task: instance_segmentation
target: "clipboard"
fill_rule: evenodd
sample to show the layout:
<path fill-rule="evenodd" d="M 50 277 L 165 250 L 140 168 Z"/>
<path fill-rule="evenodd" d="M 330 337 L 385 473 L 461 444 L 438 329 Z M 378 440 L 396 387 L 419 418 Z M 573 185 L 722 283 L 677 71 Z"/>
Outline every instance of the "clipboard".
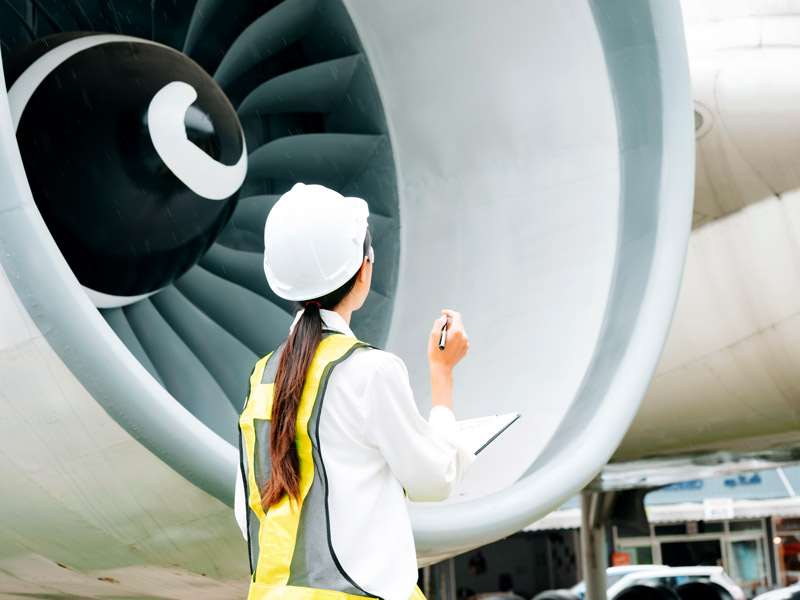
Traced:
<path fill-rule="evenodd" d="M 477 455 L 483 450 L 512 424 L 520 418 L 520 413 L 507 413 L 499 415 L 494 415 L 456 421 L 456 426 L 461 436 L 463 441 L 468 448 L 473 449 L 473 453 Z"/>

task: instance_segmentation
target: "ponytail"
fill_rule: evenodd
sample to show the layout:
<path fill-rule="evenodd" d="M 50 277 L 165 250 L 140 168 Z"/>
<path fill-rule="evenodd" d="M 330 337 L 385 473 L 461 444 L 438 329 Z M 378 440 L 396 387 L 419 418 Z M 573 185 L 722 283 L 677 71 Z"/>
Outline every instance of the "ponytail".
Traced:
<path fill-rule="evenodd" d="M 318 305 L 309 302 L 287 341 L 280 358 L 274 384 L 273 400 L 270 435 L 270 449 L 271 475 L 261 492 L 262 507 L 266 510 L 279 501 L 285 493 L 296 500 L 300 498 L 299 477 L 299 460 L 295 444 L 297 411 L 306 376 L 322 337 L 322 321 Z"/>
<path fill-rule="evenodd" d="M 300 501 L 300 473 L 299 458 L 296 447 L 296 424 L 299 405 L 307 374 L 322 338 L 322 320 L 319 309 L 334 309 L 354 287 L 359 273 L 360 268 L 348 282 L 336 290 L 324 296 L 299 305 L 304 311 L 288 338 L 281 354 L 274 382 L 270 435 L 270 451 L 271 475 L 260 491 L 262 508 L 266 511 L 281 500 L 285 494 L 296 501 Z M 364 244 L 365 257 L 371 245 L 371 235 L 368 229 Z"/>

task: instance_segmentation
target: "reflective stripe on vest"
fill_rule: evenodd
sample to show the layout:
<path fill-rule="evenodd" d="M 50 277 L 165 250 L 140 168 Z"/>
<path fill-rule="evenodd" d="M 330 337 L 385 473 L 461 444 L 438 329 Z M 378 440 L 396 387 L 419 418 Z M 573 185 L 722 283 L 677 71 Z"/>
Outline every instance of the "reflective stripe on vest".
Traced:
<path fill-rule="evenodd" d="M 327 500 L 327 480 L 319 442 L 319 417 L 328 380 L 333 369 L 357 349 L 369 346 L 352 338 L 337 333 L 325 335 L 310 366 L 298 409 L 296 432 L 296 446 L 300 461 L 300 501 L 298 505 L 286 495 L 265 513 L 261 505 L 260 491 L 270 476 L 269 436 L 275 374 L 282 347 L 258 362 L 250 378 L 250 393 L 240 420 L 241 465 L 248 505 L 248 527 L 252 578 L 249 599 L 280 598 L 287 600 L 303 600 L 309 598 L 339 599 L 374 597 L 355 583 L 342 568 L 332 547 Z"/>

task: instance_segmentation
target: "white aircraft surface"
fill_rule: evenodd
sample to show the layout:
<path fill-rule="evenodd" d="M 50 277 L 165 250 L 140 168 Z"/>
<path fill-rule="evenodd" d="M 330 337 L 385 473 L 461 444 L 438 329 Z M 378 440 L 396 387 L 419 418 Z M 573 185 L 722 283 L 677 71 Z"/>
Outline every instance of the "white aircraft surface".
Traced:
<path fill-rule="evenodd" d="M 788 75 L 800 68 L 800 5 L 793 3 L 752 1 L 731 3 L 685 2 L 683 6 L 694 98 L 697 163 L 692 233 L 676 312 L 660 363 L 642 406 L 614 457 L 614 462 L 629 463 L 643 457 L 664 457 L 649 464 L 647 479 L 654 485 L 686 469 L 709 474 L 730 467 L 731 461 L 755 469 L 762 462 L 797 462 L 800 442 L 800 348 L 798 330 L 800 323 L 800 168 L 795 157 L 800 144 L 800 121 L 797 117 L 800 82 Z M 628 463 L 629 476 L 608 473 L 607 478 L 625 485 L 635 477 Z"/>
<path fill-rule="evenodd" d="M 247 552 L 230 510 L 237 459 L 236 418 L 253 361 L 285 337 L 291 314 L 265 287 L 259 247 L 263 221 L 276 196 L 294 181 L 322 182 L 370 201 L 377 259 L 373 293 L 354 330 L 405 359 L 422 413 L 428 402 L 424 341 L 430 320 L 446 305 L 464 312 L 473 348 L 456 377 L 456 414 L 461 418 L 519 410 L 522 419 L 486 450 L 451 502 L 411 508 L 420 560 L 428 563 L 508 535 L 552 510 L 592 481 L 600 490 L 692 478 L 703 469 L 733 469 L 793 458 L 800 443 L 792 319 L 798 301 L 793 216 L 793 83 L 772 74 L 771 51 L 791 70 L 793 19 L 766 2 L 688 11 L 695 117 L 680 7 L 672 1 L 557 0 L 533 3 L 325 1 L 285 0 L 267 12 L 247 0 L 152 3 L 148 12 L 120 0 L 95 14 L 80 2 L 50 13 L 34 2 L 24 11 L 0 13 L 0 40 L 7 86 L 0 93 L 0 467 L 4 489 L 0 520 L 0 598 L 26 594 L 55 597 L 239 598 L 247 591 Z M 719 44 L 697 48 L 703 27 L 723 31 Z M 178 91 L 156 65 L 168 63 L 187 85 Z M 669 329 L 680 288 L 677 314 L 656 377 L 645 397 Z M 236 197 L 224 198 L 237 184 L 245 148 L 248 173 Z M 204 168 L 220 175 L 211 182 L 193 174 Z M 169 201 L 169 219 L 150 207 Z M 100 31 L 109 35 L 74 36 L 69 31 Z M 698 178 L 694 183 L 695 135 L 698 139 Z M 183 152 L 187 139 L 206 153 Z"/>

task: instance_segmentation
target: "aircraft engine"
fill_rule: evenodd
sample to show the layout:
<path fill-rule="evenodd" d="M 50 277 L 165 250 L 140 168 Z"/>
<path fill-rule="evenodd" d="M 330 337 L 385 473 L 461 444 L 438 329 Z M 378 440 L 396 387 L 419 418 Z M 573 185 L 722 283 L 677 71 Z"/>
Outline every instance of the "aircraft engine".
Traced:
<path fill-rule="evenodd" d="M 247 156 L 242 129 L 235 111 L 216 82 L 185 54 L 154 42 L 120 35 L 70 33 L 45 36 L 21 48 L 4 62 L 9 103 L 19 148 L 36 205 L 48 229 L 78 280 L 100 309 L 133 303 L 162 289 L 196 263 L 227 222 L 247 171 Z"/>

